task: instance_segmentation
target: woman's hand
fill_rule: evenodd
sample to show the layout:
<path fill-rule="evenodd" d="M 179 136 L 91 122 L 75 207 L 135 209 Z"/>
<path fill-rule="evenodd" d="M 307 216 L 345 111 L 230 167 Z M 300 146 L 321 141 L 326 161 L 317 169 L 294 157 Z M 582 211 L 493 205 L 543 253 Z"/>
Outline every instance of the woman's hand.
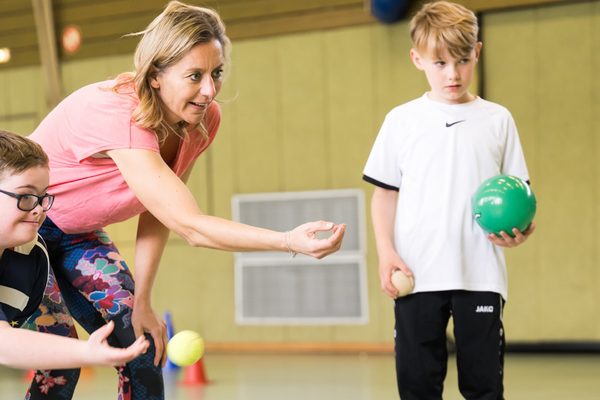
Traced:
<path fill-rule="evenodd" d="M 156 315 L 150 306 L 150 305 L 142 303 L 135 303 L 132 312 L 132 323 L 136 338 L 143 336 L 145 332 L 148 332 L 151 336 L 154 342 L 156 350 L 154 361 L 155 366 L 161 365 L 163 367 L 165 366 L 167 358 L 166 353 L 166 346 L 168 342 L 166 326 L 165 322 Z"/>
<path fill-rule="evenodd" d="M 346 224 L 334 224 L 330 222 L 322 221 L 316 221 L 303 224 L 290 231 L 285 234 L 285 245 L 288 250 L 293 253 L 300 253 L 311 256 L 315 258 L 320 259 L 338 250 L 341 246 L 346 227 Z M 320 238 L 318 232 L 332 232 L 328 237 Z"/>

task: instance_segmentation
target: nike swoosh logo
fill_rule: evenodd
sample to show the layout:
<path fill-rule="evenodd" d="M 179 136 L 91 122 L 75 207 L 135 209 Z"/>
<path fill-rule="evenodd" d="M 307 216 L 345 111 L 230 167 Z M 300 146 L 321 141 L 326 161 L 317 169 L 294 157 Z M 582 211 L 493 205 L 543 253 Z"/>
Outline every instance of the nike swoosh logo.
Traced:
<path fill-rule="evenodd" d="M 465 120 L 460 120 L 456 121 L 452 123 L 450 123 L 446 122 L 445 126 L 448 127 L 450 127 L 456 124 L 467 121 Z"/>

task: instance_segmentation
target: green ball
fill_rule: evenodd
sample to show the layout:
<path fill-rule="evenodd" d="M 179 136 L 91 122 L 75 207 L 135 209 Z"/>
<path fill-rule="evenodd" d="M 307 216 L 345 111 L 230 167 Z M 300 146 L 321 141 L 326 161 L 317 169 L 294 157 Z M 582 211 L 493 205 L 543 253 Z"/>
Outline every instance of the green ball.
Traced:
<path fill-rule="evenodd" d="M 202 356 L 204 352 L 204 342 L 201 336 L 196 332 L 189 330 L 183 330 L 172 337 L 169 341 L 167 347 L 167 354 L 170 361 L 174 364 L 180 366 L 188 366 L 197 362 Z"/>
<path fill-rule="evenodd" d="M 472 215 L 476 222 L 488 233 L 493 233 L 499 236 L 501 230 L 513 237 L 512 229 L 516 228 L 522 232 L 526 230 L 532 222 L 536 212 L 536 198 L 529 185 L 522 179 L 514 176 L 504 175 L 498 175 L 484 181 L 479 187 L 472 197 Z"/>

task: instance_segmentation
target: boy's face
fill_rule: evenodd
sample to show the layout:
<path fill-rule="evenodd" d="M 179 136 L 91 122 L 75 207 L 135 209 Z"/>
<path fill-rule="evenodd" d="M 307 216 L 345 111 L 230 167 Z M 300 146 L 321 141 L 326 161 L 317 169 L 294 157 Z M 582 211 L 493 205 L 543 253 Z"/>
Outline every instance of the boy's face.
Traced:
<path fill-rule="evenodd" d="M 36 238 L 37 232 L 45 218 L 46 214 L 39 203 L 32 211 L 22 211 L 17 206 L 18 200 L 3 193 L 0 193 L 0 251 L 6 248 L 10 248 L 30 242 Z M 30 168 L 18 174 L 13 174 L 9 172 L 0 175 L 0 189 L 4 191 L 19 194 L 25 194 L 44 195 L 49 185 L 49 172 L 48 168 L 39 166 Z"/>
<path fill-rule="evenodd" d="M 481 48 L 481 43 L 478 43 L 469 55 L 459 58 L 452 57 L 446 48 L 442 49 L 440 55 L 430 51 L 418 51 L 415 49 L 411 49 L 410 56 L 415 66 L 420 70 L 424 71 L 431 89 L 429 97 L 433 100 L 449 104 L 458 104 L 468 102 L 474 99 L 474 96 L 468 91 L 471 83 Z"/>

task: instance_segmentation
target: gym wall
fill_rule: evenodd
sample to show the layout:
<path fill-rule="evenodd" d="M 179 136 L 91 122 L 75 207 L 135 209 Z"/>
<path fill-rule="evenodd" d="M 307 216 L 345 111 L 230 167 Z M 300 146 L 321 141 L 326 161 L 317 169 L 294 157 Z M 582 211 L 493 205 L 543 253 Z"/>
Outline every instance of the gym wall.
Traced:
<path fill-rule="evenodd" d="M 600 257 L 597 237 L 600 232 L 599 167 L 596 162 L 599 153 L 600 85 L 596 72 L 600 67 L 600 0 L 484 12 L 482 20 L 484 42 L 480 89 L 486 98 L 510 108 L 519 129 L 538 201 L 537 232 L 520 248 L 507 250 L 510 290 L 505 315 L 508 342 L 600 342 L 600 273 L 596 271 Z M 385 114 L 396 105 L 421 95 L 427 88 L 425 78 L 410 64 L 407 22 L 388 25 L 371 22 L 349 26 L 234 40 L 231 70 L 220 96 L 223 112 L 222 127 L 213 145 L 197 162 L 189 184 L 203 211 L 230 219 L 232 195 L 242 193 L 358 188 L 366 192 L 368 216 L 372 187 L 360 181 L 363 165 Z M 154 301 L 157 312 L 171 311 L 176 328 L 199 330 L 212 349 L 268 348 L 301 349 L 305 348 L 391 350 L 393 319 L 391 301 L 380 292 L 374 239 L 368 217 L 368 278 L 369 322 L 364 325 L 322 326 L 237 326 L 234 321 L 234 289 L 233 254 L 189 247 L 179 238 L 171 237 L 155 284 Z M 46 112 L 41 69 L 37 65 L 0 69 L 0 127 L 28 135 Z M 66 61 L 61 66 L 66 94 L 85 84 L 131 69 L 131 53 Z M 108 228 L 129 263 L 133 265 L 134 220 Z"/>

